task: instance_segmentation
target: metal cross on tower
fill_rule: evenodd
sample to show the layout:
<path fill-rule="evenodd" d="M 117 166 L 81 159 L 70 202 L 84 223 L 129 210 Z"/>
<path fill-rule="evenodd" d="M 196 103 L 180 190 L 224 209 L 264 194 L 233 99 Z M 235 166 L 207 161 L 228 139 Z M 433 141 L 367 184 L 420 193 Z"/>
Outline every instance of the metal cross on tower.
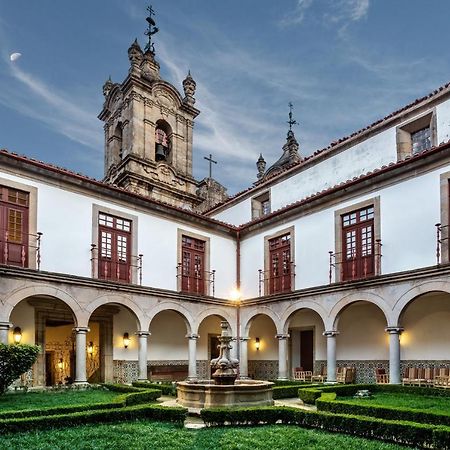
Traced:
<path fill-rule="evenodd" d="M 294 118 L 293 120 L 293 115 L 292 110 L 293 112 L 293 105 L 290 101 L 288 105 L 290 109 L 289 116 L 289 121 L 286 122 L 289 124 L 289 130 L 292 131 L 292 126 L 294 125 L 298 125 L 298 123 Z"/>
<path fill-rule="evenodd" d="M 209 161 L 209 178 L 212 178 L 212 164 L 217 164 L 217 161 L 216 161 L 212 159 L 212 155 L 210 153 L 209 157 L 204 157 L 205 160 Z"/>
<path fill-rule="evenodd" d="M 148 42 L 146 46 L 145 47 L 145 51 L 150 51 L 153 55 L 155 52 L 154 44 L 151 41 L 151 37 L 159 31 L 159 28 L 156 27 L 156 24 L 152 16 L 156 15 L 151 5 L 147 7 L 147 12 L 148 10 L 149 14 L 146 20 L 148 23 L 148 27 L 144 34 L 149 37 L 148 38 Z"/>

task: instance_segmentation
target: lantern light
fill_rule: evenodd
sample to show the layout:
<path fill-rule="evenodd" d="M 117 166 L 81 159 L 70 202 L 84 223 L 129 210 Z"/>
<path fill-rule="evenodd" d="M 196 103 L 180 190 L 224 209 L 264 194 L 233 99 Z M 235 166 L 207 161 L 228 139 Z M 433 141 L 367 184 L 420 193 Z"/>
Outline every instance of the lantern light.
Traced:
<path fill-rule="evenodd" d="M 255 339 L 255 347 L 258 352 L 260 349 L 260 339 L 261 338 L 257 337 Z"/>
<path fill-rule="evenodd" d="M 127 332 L 125 332 L 123 336 L 123 344 L 125 349 L 127 349 L 130 343 L 129 333 Z"/>
<path fill-rule="evenodd" d="M 21 342 L 22 336 L 22 331 L 20 327 L 15 327 L 13 333 L 14 342 L 17 344 L 18 344 Z"/>
<path fill-rule="evenodd" d="M 91 355 L 93 354 L 94 350 L 94 345 L 92 341 L 91 340 L 88 344 L 87 349 L 87 353 Z"/>

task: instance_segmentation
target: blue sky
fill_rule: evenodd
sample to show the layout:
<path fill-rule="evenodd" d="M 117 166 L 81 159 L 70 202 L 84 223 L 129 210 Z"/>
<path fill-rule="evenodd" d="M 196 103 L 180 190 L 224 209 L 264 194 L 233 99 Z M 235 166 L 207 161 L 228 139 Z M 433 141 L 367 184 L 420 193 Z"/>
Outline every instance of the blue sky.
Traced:
<path fill-rule="evenodd" d="M 285 0 L 272 1 L 152 0 L 160 32 L 155 36 L 156 56 L 160 63 L 162 76 L 181 90 L 181 82 L 189 68 L 197 84 L 196 105 L 201 111 L 194 128 L 194 174 L 199 180 L 207 175 L 208 167 L 202 157 L 211 153 L 219 163 L 212 174 L 233 193 L 250 185 L 256 178 L 256 160 L 261 151 L 269 165 L 280 156 L 287 130 L 288 102 L 294 102 L 294 115 L 299 125 L 294 128 L 302 154 L 307 155 L 335 140 L 367 125 L 450 80 L 450 51 L 448 47 L 448 22 L 450 2 L 446 0 Z M 125 78 L 128 68 L 127 49 L 135 37 L 145 46 L 146 2 L 135 0 L 38 0 L 0 0 L 0 147 L 72 169 L 100 179 L 103 175 L 103 128 L 97 116 L 103 104 L 102 84 L 109 75 L 118 83 Z M 24 55 L 13 64 L 8 58 L 14 51 Z"/>

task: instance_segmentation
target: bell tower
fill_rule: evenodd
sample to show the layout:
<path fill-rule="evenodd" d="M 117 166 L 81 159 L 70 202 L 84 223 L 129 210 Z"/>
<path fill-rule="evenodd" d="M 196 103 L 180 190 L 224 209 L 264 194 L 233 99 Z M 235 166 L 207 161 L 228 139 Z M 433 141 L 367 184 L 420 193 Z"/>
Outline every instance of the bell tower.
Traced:
<path fill-rule="evenodd" d="M 148 27 L 146 34 L 149 39 L 143 51 L 136 39 L 128 49 L 128 57 L 130 65 L 128 75 L 122 83 L 113 83 L 109 78 L 103 86 L 104 102 L 103 108 L 98 117 L 104 122 L 105 142 L 105 181 L 132 191 L 176 206 L 194 209 L 202 200 L 196 194 L 197 182 L 192 175 L 192 149 L 194 120 L 200 112 L 194 107 L 196 84 L 189 72 L 183 83 L 184 96 L 171 84 L 161 79 L 159 71 L 160 67 L 155 58 L 155 50 L 152 38 L 157 31 L 153 9 L 149 6 L 147 19 Z"/>

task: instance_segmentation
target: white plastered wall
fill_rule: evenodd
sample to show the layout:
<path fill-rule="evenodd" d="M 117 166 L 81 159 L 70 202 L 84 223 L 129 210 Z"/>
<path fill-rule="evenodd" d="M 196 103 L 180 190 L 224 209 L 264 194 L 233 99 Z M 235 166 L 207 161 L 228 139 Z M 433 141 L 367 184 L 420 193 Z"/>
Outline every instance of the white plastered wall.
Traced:
<path fill-rule="evenodd" d="M 113 316 L 113 360 L 138 360 L 138 338 L 135 334 L 137 331 L 137 321 L 133 313 L 123 307 L 121 307 L 119 312 Z M 124 348 L 123 336 L 126 331 L 129 335 L 130 341 L 128 348 Z"/>
<path fill-rule="evenodd" d="M 234 240 L 190 225 L 172 220 L 131 208 L 126 208 L 113 202 L 64 189 L 59 186 L 48 185 L 4 172 L 0 172 L 0 177 L 36 187 L 38 192 L 37 230 L 43 233 L 41 248 L 41 270 L 90 277 L 91 275 L 90 249 L 92 241 L 92 205 L 95 204 L 108 209 L 136 216 L 138 223 L 137 252 L 143 254 L 143 285 L 172 290 L 177 290 L 176 270 L 177 262 L 177 229 L 187 230 L 210 239 L 210 270 L 216 269 L 216 297 L 227 297 L 235 284 L 236 272 L 236 245 Z"/>
<path fill-rule="evenodd" d="M 442 293 L 434 293 L 425 295 L 416 299 L 407 306 L 401 319 L 401 325 L 405 330 L 402 334 L 400 339 L 401 345 L 401 360 L 450 360 L 450 295 Z"/>
<path fill-rule="evenodd" d="M 349 306 L 341 313 L 337 328 L 340 334 L 337 337 L 337 360 L 389 360 L 389 355 L 388 340 L 389 336 L 385 331 L 387 324 L 384 315 L 380 309 L 376 306 L 367 302 L 357 302 Z"/>
<path fill-rule="evenodd" d="M 257 316 L 252 320 L 249 331 L 250 340 L 248 342 L 248 360 L 278 360 L 278 341 L 275 337 L 276 333 L 276 329 L 272 320 L 267 316 L 262 314 Z M 260 340 L 260 349 L 256 351 L 255 340 L 258 336 Z"/>
<path fill-rule="evenodd" d="M 204 319 L 200 325 L 198 333 L 200 337 L 197 342 L 197 360 L 210 360 L 209 351 L 209 335 L 221 335 L 221 330 L 220 323 L 222 319 L 218 316 L 209 316 Z"/>
<path fill-rule="evenodd" d="M 22 336 L 21 343 L 26 344 L 35 344 L 35 322 L 34 307 L 30 306 L 26 300 L 25 300 L 18 303 L 14 308 L 10 316 L 10 321 L 13 325 L 9 333 L 9 343 L 13 343 L 13 333 L 14 327 L 21 327 Z"/>

